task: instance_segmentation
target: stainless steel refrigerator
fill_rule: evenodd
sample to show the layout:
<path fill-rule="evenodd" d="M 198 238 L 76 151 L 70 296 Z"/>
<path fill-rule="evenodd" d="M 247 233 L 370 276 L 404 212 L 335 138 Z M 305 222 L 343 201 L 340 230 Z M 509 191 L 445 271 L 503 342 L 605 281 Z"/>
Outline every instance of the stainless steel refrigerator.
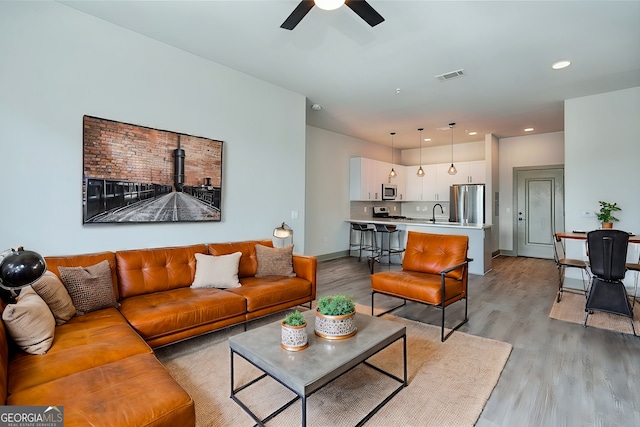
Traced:
<path fill-rule="evenodd" d="M 450 222 L 455 222 L 481 224 L 485 222 L 485 184 L 460 184 L 450 186 Z"/>

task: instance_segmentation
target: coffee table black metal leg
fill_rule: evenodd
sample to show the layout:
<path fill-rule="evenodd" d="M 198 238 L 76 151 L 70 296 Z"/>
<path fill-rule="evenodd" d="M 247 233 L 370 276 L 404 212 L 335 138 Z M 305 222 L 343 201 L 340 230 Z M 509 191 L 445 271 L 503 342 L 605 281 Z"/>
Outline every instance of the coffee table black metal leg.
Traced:
<path fill-rule="evenodd" d="M 306 427 L 307 423 L 307 407 L 306 396 L 302 396 L 301 399 L 302 409 L 301 407 L 302 413 L 302 421 L 301 425 L 302 427 Z"/>

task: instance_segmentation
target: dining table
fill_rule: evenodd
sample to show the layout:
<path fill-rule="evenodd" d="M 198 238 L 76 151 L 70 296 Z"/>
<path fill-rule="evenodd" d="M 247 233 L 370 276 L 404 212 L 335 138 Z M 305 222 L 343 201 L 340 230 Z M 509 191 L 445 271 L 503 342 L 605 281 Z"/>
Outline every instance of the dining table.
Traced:
<path fill-rule="evenodd" d="M 578 231 L 572 231 L 570 232 L 557 232 L 556 234 L 558 238 L 563 239 L 582 240 L 586 240 L 588 232 Z M 636 272 L 636 284 L 640 271 L 640 259 L 636 262 L 634 258 L 633 262 L 626 262 L 627 269 Z M 640 235 L 630 234 L 629 237 L 629 244 L 640 244 Z"/>
<path fill-rule="evenodd" d="M 561 239 L 569 239 L 582 240 L 586 240 L 588 232 L 584 231 L 572 231 L 570 232 L 556 232 L 557 236 Z M 640 244 L 640 235 L 630 234 L 629 237 L 629 243 L 636 243 Z"/>

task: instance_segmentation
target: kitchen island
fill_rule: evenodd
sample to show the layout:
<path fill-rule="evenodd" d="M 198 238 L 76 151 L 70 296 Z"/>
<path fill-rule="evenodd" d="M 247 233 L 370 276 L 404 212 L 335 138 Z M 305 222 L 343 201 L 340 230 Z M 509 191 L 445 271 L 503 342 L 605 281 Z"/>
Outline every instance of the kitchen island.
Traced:
<path fill-rule="evenodd" d="M 398 219 L 390 218 L 374 218 L 370 219 L 348 219 L 348 223 L 395 225 L 400 232 L 400 243 L 402 248 L 406 247 L 407 232 L 412 231 L 425 233 L 459 235 L 465 235 L 469 237 L 469 249 L 468 256 L 474 260 L 469 263 L 469 273 L 479 275 L 483 275 L 492 269 L 491 232 L 491 225 L 452 222 L 439 220 L 432 222 L 428 219 L 418 218 L 409 219 L 405 218 Z"/>

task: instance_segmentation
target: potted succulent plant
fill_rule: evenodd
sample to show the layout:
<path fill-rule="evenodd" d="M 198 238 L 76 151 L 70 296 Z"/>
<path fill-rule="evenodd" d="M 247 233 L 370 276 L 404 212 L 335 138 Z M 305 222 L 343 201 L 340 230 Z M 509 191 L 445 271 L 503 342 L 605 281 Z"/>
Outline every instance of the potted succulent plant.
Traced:
<path fill-rule="evenodd" d="M 622 209 L 616 205 L 618 203 L 610 203 L 602 201 L 599 201 L 600 206 L 600 210 L 596 212 L 596 216 L 598 220 L 602 222 L 602 228 L 612 228 L 612 223 L 619 220 L 615 217 L 612 214 L 613 211 L 619 211 Z"/>
<path fill-rule="evenodd" d="M 308 347 L 308 338 L 306 328 L 307 323 L 304 317 L 298 310 L 288 314 L 282 322 L 281 345 L 282 348 L 289 351 L 299 351 Z"/>
<path fill-rule="evenodd" d="M 323 338 L 336 340 L 348 338 L 356 334 L 357 330 L 355 322 L 355 305 L 353 297 L 341 294 L 335 294 L 322 297 L 318 300 L 316 311 L 315 326 L 315 334 Z"/>

